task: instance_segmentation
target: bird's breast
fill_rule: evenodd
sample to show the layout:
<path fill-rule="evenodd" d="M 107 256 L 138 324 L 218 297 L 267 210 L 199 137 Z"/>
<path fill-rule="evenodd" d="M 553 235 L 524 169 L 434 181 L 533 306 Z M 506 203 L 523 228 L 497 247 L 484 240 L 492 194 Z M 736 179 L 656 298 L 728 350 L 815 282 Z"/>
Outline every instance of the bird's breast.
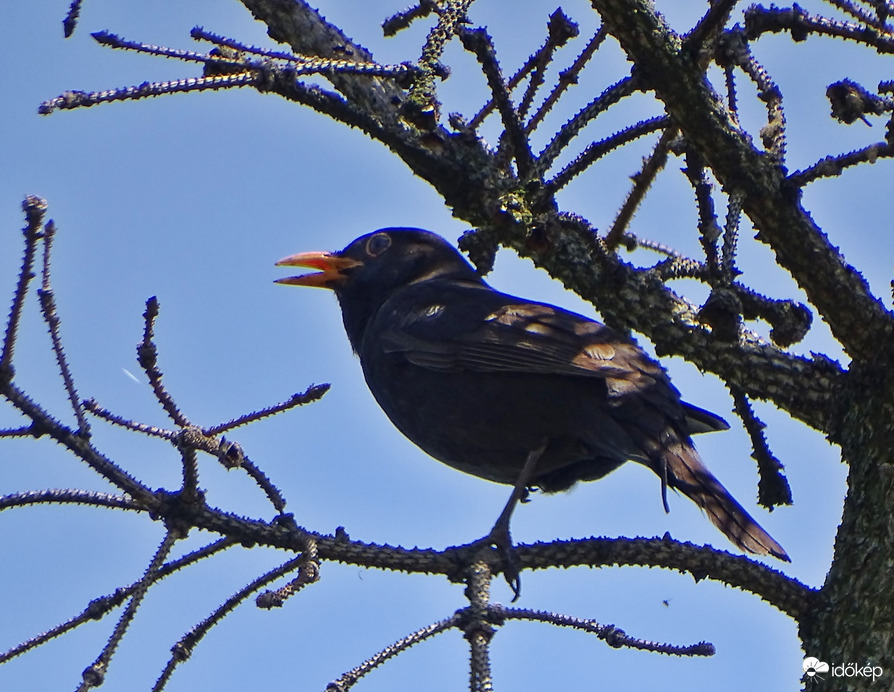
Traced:
<path fill-rule="evenodd" d="M 599 382 L 552 376 L 517 373 L 485 373 L 465 371 L 436 371 L 410 363 L 399 354 L 380 352 L 374 357 L 361 357 L 364 374 L 370 390 L 385 413 L 402 433 L 431 456 L 462 471 L 500 483 L 514 484 L 529 452 L 547 442 L 547 448 L 538 464 L 537 475 L 548 473 L 594 456 L 594 447 L 599 447 L 598 416 L 594 410 Z M 600 436 L 609 441 L 614 433 Z"/>

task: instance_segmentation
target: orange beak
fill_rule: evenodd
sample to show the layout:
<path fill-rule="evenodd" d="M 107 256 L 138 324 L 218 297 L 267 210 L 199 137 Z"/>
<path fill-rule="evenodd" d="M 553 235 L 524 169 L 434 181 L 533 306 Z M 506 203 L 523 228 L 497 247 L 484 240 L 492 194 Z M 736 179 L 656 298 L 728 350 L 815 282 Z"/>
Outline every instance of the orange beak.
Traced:
<path fill-rule="evenodd" d="M 346 279 L 348 277 L 342 273 L 345 269 L 362 265 L 360 261 L 342 257 L 336 254 L 325 252 L 306 252 L 292 255 L 278 261 L 275 266 L 289 266 L 304 267 L 319 270 L 318 272 L 278 279 L 274 282 L 281 284 L 329 288 L 333 288 L 333 284 Z"/>

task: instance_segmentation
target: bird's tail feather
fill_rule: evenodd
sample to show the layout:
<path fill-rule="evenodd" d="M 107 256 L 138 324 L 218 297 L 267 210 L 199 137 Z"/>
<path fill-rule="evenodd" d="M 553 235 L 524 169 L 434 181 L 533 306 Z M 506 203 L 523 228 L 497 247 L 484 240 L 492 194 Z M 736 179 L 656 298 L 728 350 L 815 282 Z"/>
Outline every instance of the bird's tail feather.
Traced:
<path fill-rule="evenodd" d="M 704 465 L 694 447 L 685 441 L 677 440 L 662 449 L 663 468 L 658 472 L 669 486 L 682 492 L 706 512 L 709 518 L 728 539 L 742 550 L 759 555 L 771 555 L 786 562 L 791 560 L 785 551 L 747 512 L 730 494 L 720 482 Z"/>

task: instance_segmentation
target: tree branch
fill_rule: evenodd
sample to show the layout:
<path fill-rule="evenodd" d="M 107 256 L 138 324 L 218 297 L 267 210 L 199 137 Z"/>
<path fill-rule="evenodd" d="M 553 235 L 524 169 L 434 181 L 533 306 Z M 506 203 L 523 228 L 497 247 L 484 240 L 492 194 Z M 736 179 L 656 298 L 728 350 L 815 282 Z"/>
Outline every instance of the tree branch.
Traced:
<path fill-rule="evenodd" d="M 835 337 L 853 358 L 872 358 L 877 352 L 879 338 L 892 332 L 891 316 L 871 293 L 865 280 L 841 255 L 801 206 L 798 193 L 786 182 L 784 169 L 773 159 L 757 150 L 746 133 L 739 127 L 705 78 L 702 67 L 682 49 L 681 41 L 655 12 L 652 4 L 643 0 L 591 0 L 610 32 L 615 36 L 680 128 L 688 141 L 696 146 L 725 188 L 743 192 L 743 208 L 759 231 L 758 238 L 774 249 L 779 264 L 790 272 L 830 327 Z"/>

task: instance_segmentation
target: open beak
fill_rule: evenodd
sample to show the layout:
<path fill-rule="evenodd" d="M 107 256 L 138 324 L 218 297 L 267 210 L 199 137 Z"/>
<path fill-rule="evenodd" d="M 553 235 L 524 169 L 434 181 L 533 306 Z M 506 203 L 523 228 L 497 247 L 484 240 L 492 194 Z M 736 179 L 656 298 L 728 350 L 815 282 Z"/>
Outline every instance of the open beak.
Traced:
<path fill-rule="evenodd" d="M 306 252 L 292 255 L 278 261 L 275 266 L 287 266 L 304 267 L 319 270 L 313 273 L 279 279 L 274 282 L 279 284 L 328 288 L 332 288 L 334 284 L 347 278 L 343 271 L 352 267 L 361 266 L 362 262 L 327 252 Z"/>

